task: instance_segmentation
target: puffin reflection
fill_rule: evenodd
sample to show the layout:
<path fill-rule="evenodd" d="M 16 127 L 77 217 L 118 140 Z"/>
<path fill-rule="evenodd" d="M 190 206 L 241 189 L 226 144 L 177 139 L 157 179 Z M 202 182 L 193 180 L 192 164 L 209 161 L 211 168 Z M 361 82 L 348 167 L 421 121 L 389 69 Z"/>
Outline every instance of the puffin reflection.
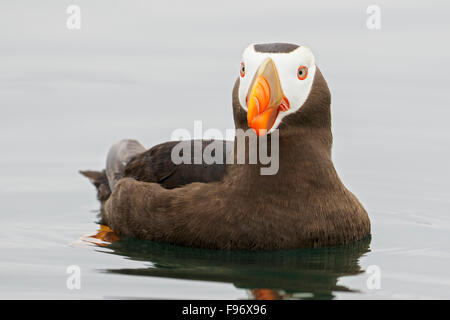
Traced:
<path fill-rule="evenodd" d="M 152 262 L 149 267 L 142 268 L 106 269 L 108 273 L 190 280 L 214 281 L 233 284 L 237 288 L 246 289 L 252 299 L 333 299 L 335 292 L 354 292 L 356 291 L 337 283 L 341 277 L 360 274 L 364 272 L 359 265 L 359 258 L 369 251 L 371 237 L 367 237 L 362 240 L 351 244 L 333 247 L 309 249 L 270 251 L 231 251 L 209 250 L 131 239 L 123 239 L 108 244 L 102 243 L 102 247 L 110 249 L 108 253 L 122 256 L 137 261 Z M 99 230 L 104 233 L 108 231 L 104 229 Z"/>

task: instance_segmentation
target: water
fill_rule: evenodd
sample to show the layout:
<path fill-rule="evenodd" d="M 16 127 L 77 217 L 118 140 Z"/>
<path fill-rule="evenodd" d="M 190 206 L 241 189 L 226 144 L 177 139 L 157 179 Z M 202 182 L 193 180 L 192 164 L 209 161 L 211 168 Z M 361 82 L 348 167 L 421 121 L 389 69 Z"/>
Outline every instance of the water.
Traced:
<path fill-rule="evenodd" d="M 450 58 L 448 41 L 450 6 L 444 1 L 431 4 L 416 1 L 378 2 L 382 13 L 382 28 L 378 31 L 367 30 L 365 22 L 368 3 L 260 1 L 252 3 L 229 1 L 225 3 L 171 1 L 152 5 L 144 1 L 76 1 L 82 11 L 82 30 L 69 32 L 66 27 L 66 8 L 72 1 L 3 1 L 0 5 L 0 211 L 0 298 L 187 298 L 244 299 L 257 297 L 345 299 L 450 298 L 450 198 L 449 144 L 450 140 L 448 87 Z M 149 147 L 168 139 L 175 128 L 193 129 L 194 120 L 203 120 L 204 128 L 233 129 L 231 110 L 231 89 L 239 70 L 241 52 L 249 42 L 281 41 L 305 44 L 311 48 L 331 90 L 334 141 L 333 154 L 335 165 L 345 184 L 357 195 L 368 211 L 372 222 L 372 238 L 346 247 L 259 253 L 209 251 L 129 240 L 102 247 L 79 241 L 80 236 L 97 231 L 96 212 L 99 208 L 93 188 L 76 170 L 102 168 L 108 147 L 121 138 L 136 138 Z M 66 268 L 77 264 L 82 270 L 81 290 L 68 290 Z M 381 289 L 375 290 L 366 286 L 372 264 L 381 270 Z"/>

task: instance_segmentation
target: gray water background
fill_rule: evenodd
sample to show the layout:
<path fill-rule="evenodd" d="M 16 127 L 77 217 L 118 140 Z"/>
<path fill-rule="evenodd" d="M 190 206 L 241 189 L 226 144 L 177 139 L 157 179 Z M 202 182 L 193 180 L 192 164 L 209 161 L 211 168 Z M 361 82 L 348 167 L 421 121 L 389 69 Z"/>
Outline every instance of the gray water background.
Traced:
<path fill-rule="evenodd" d="M 109 254 L 115 250 L 76 243 L 81 235 L 96 231 L 95 212 L 98 208 L 93 187 L 76 172 L 80 169 L 102 169 L 109 146 L 123 138 L 136 138 L 148 147 L 167 140 L 175 128 L 193 129 L 194 120 L 202 120 L 205 128 L 234 128 L 231 110 L 231 89 L 239 70 L 241 52 L 250 42 L 290 42 L 306 45 L 312 49 L 331 90 L 334 144 L 332 159 L 345 185 L 356 194 L 369 212 L 373 230 L 370 250 L 357 260 L 363 272 L 370 265 L 379 265 L 382 275 L 381 290 L 369 290 L 366 284 L 368 274 L 340 275 L 337 283 L 352 291 L 332 290 L 332 297 L 340 299 L 416 298 L 450 298 L 450 198 L 449 56 L 450 6 L 446 1 L 376 1 L 381 8 L 382 30 L 367 30 L 366 24 L 368 1 L 159 1 L 10 1 L 0 2 L 0 298 L 88 298 L 121 297 L 166 298 L 249 298 L 248 290 L 226 281 L 112 273 L 104 270 L 158 268 L 151 262 L 131 258 L 125 254 Z M 78 4 L 82 11 L 82 29 L 74 31 L 66 28 L 67 6 Z M 82 290 L 68 290 L 66 268 L 74 264 L 82 268 Z"/>

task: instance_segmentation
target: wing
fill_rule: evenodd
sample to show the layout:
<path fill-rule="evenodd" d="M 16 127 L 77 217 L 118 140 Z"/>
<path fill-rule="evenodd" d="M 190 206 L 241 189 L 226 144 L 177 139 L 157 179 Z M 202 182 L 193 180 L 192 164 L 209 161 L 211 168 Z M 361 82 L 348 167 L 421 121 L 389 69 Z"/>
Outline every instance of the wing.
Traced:
<path fill-rule="evenodd" d="M 111 191 L 113 188 L 115 183 L 122 177 L 126 166 L 129 161 L 136 156 L 146 151 L 146 150 L 138 141 L 134 140 L 126 139 L 128 140 L 123 140 L 113 145 L 110 149 L 107 156 L 106 167 L 105 171 L 110 189 Z"/>
<path fill-rule="evenodd" d="M 159 184 L 166 188 L 170 189 L 178 187 L 194 182 L 209 182 L 221 180 L 226 171 L 226 160 L 228 152 L 232 150 L 233 141 L 207 140 L 193 140 L 189 141 L 183 141 L 181 146 L 184 148 L 190 148 L 190 163 L 175 164 L 172 160 L 172 149 L 181 142 L 177 141 L 173 141 L 160 144 L 153 147 L 147 151 L 137 155 L 130 160 L 126 166 L 124 172 L 124 177 L 130 177 L 142 182 L 154 182 Z M 194 148 L 194 142 L 201 143 L 202 153 L 208 145 L 210 151 L 213 143 L 222 147 L 222 163 L 207 164 L 202 156 L 201 164 L 194 164 L 195 155 Z M 213 151 L 211 156 L 215 156 Z"/>

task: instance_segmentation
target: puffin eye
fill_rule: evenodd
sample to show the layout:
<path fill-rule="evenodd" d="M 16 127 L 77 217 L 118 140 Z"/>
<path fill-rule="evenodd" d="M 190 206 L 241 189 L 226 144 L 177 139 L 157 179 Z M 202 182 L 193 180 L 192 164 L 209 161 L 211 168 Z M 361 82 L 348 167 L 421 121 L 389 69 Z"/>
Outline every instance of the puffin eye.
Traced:
<path fill-rule="evenodd" d="M 308 68 L 305 66 L 301 65 L 298 69 L 297 75 L 299 80 L 303 80 L 306 79 L 306 78 L 308 74 Z"/>
<path fill-rule="evenodd" d="M 240 72 L 240 76 L 243 77 L 245 76 L 245 66 L 244 62 L 241 62 Z"/>

